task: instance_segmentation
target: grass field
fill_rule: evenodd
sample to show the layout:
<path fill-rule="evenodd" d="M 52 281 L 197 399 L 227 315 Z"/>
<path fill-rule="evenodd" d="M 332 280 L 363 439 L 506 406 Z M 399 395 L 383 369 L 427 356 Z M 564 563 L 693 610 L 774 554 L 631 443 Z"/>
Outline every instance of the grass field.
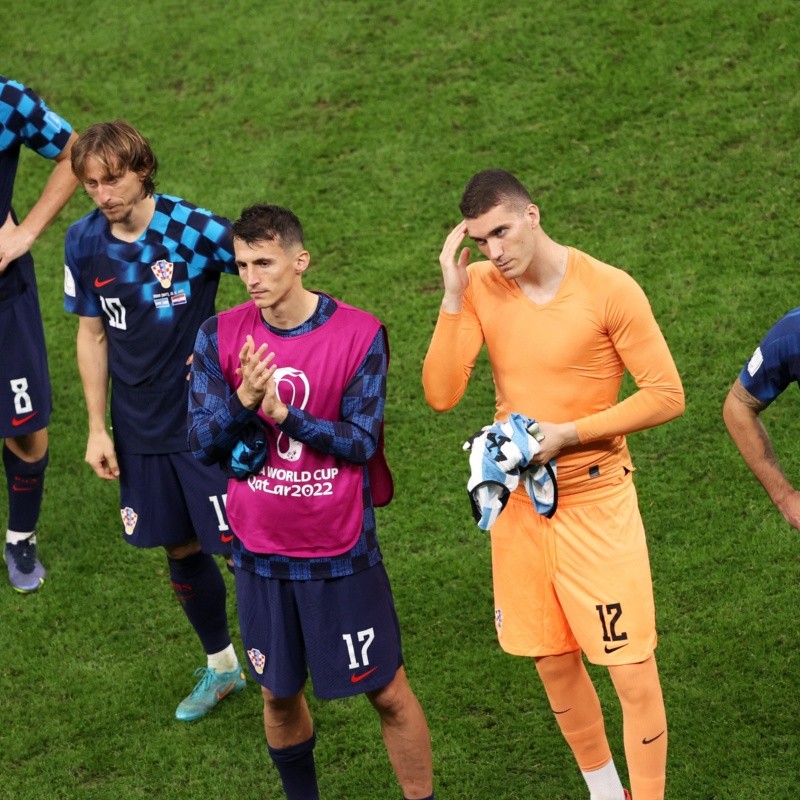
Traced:
<path fill-rule="evenodd" d="M 79 129 L 95 121 L 125 116 L 149 135 L 161 162 L 159 188 L 229 216 L 260 199 L 291 206 L 303 220 L 314 265 L 306 284 L 371 310 L 385 321 L 393 344 L 386 442 L 397 485 L 396 501 L 379 515 L 380 536 L 402 623 L 409 674 L 426 710 L 433 738 L 437 795 L 442 800 L 581 800 L 587 796 L 529 662 L 501 654 L 494 635 L 488 540 L 472 523 L 466 498 L 463 437 L 490 419 L 494 393 L 484 361 L 459 409 L 439 417 L 423 401 L 419 371 L 441 299 L 437 253 L 458 216 L 459 193 L 472 172 L 493 165 L 513 170 L 533 189 L 548 234 L 629 271 L 645 288 L 684 379 L 688 409 L 679 421 L 629 438 L 651 551 L 660 635 L 658 655 L 671 727 L 667 796 L 673 800 L 748 800 L 792 797 L 800 784 L 798 576 L 798 541 L 748 472 L 724 430 L 719 411 L 730 384 L 770 323 L 797 304 L 800 7 L 791 0 L 630 0 L 503 2 L 332 0 L 112 3 L 107 0 L 5 0 L 0 31 L 1 71 L 32 86 Z M 35 596 L 0 589 L 0 797 L 13 799 L 280 798 L 279 785 L 264 748 L 259 694 L 254 684 L 196 725 L 180 725 L 171 717 L 203 657 L 172 595 L 162 554 L 136 551 L 121 542 L 116 486 L 99 482 L 83 462 L 86 421 L 74 354 L 75 319 L 61 310 L 63 231 L 92 206 L 79 194 L 35 246 L 54 388 L 51 459 L 38 541 L 50 579 Z M 323 797 L 351 800 L 399 797 L 371 708 L 362 699 L 312 704 L 318 732 L 317 760 Z M 788 475 L 800 475 L 797 391 L 790 391 L 764 416 Z M 26 151 L 21 160 L 14 205 L 24 214 L 49 172 L 45 161 Z M 593 669 L 617 763 L 624 769 L 618 706 L 604 670 Z M 220 287 L 220 308 L 245 298 L 235 277 Z"/>

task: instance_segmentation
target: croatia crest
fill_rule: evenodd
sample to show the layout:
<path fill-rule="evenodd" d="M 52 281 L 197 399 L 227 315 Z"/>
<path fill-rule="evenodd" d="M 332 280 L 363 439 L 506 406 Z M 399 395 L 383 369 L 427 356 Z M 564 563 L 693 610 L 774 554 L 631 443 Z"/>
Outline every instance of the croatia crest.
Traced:
<path fill-rule="evenodd" d="M 265 656 L 257 649 L 253 648 L 248 650 L 247 649 L 247 654 L 257 674 L 261 675 L 263 672 L 265 664 Z"/>
<path fill-rule="evenodd" d="M 173 263 L 165 260 L 159 260 L 150 266 L 152 271 L 161 284 L 162 288 L 167 289 L 171 286 L 173 271 Z"/>
<path fill-rule="evenodd" d="M 496 607 L 495 612 L 495 622 L 496 628 L 498 632 L 502 629 L 503 621 L 503 616 L 502 609 Z"/>
<path fill-rule="evenodd" d="M 121 516 L 126 535 L 132 535 L 138 520 L 138 515 L 131 507 L 127 507 L 120 509 Z"/>

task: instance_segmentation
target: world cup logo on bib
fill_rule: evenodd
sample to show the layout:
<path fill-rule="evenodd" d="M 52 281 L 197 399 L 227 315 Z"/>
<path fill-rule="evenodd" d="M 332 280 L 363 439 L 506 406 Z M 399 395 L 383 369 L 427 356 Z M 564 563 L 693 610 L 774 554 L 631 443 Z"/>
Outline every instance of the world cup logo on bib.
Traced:
<path fill-rule="evenodd" d="M 161 284 L 162 288 L 167 289 L 171 287 L 173 272 L 173 263 L 165 260 L 160 260 L 151 265 L 151 269 L 155 276 Z"/>
<path fill-rule="evenodd" d="M 278 395 L 284 403 L 302 409 L 306 407 L 309 399 L 310 389 L 307 377 L 301 370 L 289 367 L 283 367 L 276 370 L 273 377 Z M 300 458 L 302 452 L 303 444 L 280 431 L 277 436 L 276 447 L 278 455 L 285 460 L 294 462 Z"/>

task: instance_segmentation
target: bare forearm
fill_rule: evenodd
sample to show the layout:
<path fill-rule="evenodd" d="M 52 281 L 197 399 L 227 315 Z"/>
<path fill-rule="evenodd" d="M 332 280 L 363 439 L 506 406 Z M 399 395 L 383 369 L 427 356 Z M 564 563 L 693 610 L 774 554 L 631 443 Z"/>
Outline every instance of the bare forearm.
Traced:
<path fill-rule="evenodd" d="M 729 433 L 740 452 L 746 464 L 761 483 L 775 505 L 780 508 L 783 499 L 793 491 L 793 487 L 784 474 L 767 431 L 759 416 L 761 408 L 742 395 L 743 388 L 734 386 L 726 399 L 723 409 L 723 418 Z"/>
<path fill-rule="evenodd" d="M 71 169 L 71 163 L 69 159 L 65 159 L 56 164 L 39 199 L 19 226 L 33 242 L 55 218 L 69 200 L 77 187 L 78 183 Z"/>
<path fill-rule="evenodd" d="M 29 248 L 56 217 L 66 204 L 78 186 L 78 181 L 72 171 L 70 156 L 72 146 L 77 139 L 77 134 L 73 132 L 66 146 L 62 152 L 56 159 L 55 165 L 39 198 L 19 225 L 17 233 Z"/>
<path fill-rule="evenodd" d="M 104 333 L 100 334 L 79 327 L 77 342 L 77 358 L 86 404 L 88 419 L 89 433 L 105 430 L 109 375 L 108 364 L 107 344 Z"/>

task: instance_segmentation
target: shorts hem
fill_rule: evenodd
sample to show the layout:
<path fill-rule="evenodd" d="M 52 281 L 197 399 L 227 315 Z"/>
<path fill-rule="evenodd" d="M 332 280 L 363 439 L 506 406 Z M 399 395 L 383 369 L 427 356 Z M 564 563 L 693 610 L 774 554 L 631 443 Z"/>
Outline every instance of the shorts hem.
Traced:
<path fill-rule="evenodd" d="M 0 428 L 0 439 L 13 439 L 33 434 L 46 429 L 50 426 L 50 414 L 48 413 L 34 422 L 14 428 Z"/>
<path fill-rule="evenodd" d="M 563 648 L 551 648 L 537 647 L 525 648 L 503 644 L 503 641 L 498 641 L 503 652 L 513 656 L 532 658 L 540 658 L 550 656 L 564 655 L 582 649 L 578 646 L 566 646 Z"/>
<path fill-rule="evenodd" d="M 594 658 L 584 651 L 584 655 L 591 664 L 604 667 L 623 666 L 641 663 L 652 657 L 655 652 L 655 646 L 644 651 L 644 655 L 642 655 L 642 651 L 629 653 L 624 656 L 607 656 L 603 654 Z"/>
<path fill-rule="evenodd" d="M 196 541 L 200 542 L 200 552 L 212 555 L 218 555 L 231 556 L 231 551 L 230 547 L 226 548 L 213 546 L 209 547 L 205 546 L 202 538 L 197 536 L 181 539 L 173 541 L 143 542 L 138 541 L 129 537 L 123 533 L 124 541 L 130 546 L 140 549 L 146 549 L 165 548 L 186 543 L 190 543 Z"/>
<path fill-rule="evenodd" d="M 319 693 L 314 689 L 314 696 L 321 700 L 329 700 L 344 699 L 348 697 L 353 697 L 382 689 L 389 685 L 393 681 L 397 674 L 398 669 L 395 673 L 382 680 L 377 681 L 368 685 L 356 684 L 347 687 L 347 691 L 340 693 Z M 313 688 L 313 680 L 312 682 L 312 690 Z"/>

